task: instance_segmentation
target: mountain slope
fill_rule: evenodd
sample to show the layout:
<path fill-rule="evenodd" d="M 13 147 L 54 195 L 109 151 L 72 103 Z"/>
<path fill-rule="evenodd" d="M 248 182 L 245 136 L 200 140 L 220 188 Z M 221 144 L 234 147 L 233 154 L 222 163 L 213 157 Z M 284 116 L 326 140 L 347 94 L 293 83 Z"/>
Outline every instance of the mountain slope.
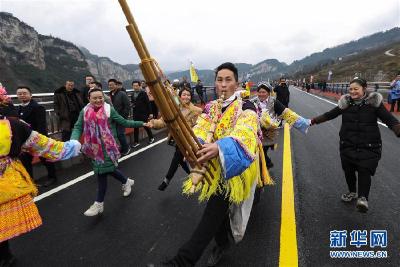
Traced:
<path fill-rule="evenodd" d="M 305 72 L 299 72 L 293 76 L 296 79 L 310 78 L 310 74 L 314 76 L 316 81 L 323 81 L 327 79 L 328 73 L 330 70 L 333 72 L 332 79 L 333 82 L 349 81 L 355 76 L 363 77 L 369 81 L 390 81 L 400 70 L 400 40 L 399 42 L 385 46 L 373 49 L 369 49 L 349 56 L 333 60 L 327 64 L 315 66 L 315 68 Z M 385 54 L 389 50 L 389 55 Z"/>

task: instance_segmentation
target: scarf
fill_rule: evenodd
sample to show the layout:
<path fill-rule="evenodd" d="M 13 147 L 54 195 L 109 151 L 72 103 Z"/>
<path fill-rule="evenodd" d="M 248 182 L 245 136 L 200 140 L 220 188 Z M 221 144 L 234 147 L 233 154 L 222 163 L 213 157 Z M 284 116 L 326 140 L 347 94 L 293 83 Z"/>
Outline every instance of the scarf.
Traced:
<path fill-rule="evenodd" d="M 90 158 L 99 163 L 104 163 L 104 153 L 103 148 L 107 154 L 115 165 L 117 164 L 120 153 L 117 146 L 116 142 L 112 134 L 110 127 L 108 123 L 108 119 L 110 115 L 110 110 L 111 108 L 109 104 L 105 103 L 99 108 L 95 108 L 93 105 L 89 104 L 84 108 L 84 123 L 82 152 Z"/>

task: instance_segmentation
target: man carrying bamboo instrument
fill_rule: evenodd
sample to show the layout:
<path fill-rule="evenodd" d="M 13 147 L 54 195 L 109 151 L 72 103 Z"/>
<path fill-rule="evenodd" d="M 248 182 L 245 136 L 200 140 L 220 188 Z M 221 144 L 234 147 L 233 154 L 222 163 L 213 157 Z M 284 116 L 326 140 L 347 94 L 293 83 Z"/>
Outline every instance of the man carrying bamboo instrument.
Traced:
<path fill-rule="evenodd" d="M 235 93 L 238 87 L 238 70 L 232 63 L 224 63 L 217 68 L 215 79 L 216 90 L 219 96 L 224 95 L 226 99 L 222 102 L 213 101 L 206 105 L 204 112 L 198 119 L 193 131 L 203 145 L 198 154 L 198 160 L 202 165 L 210 161 L 215 165 L 216 169 L 210 168 L 214 177 L 210 183 L 198 183 L 195 191 L 200 193 L 199 200 L 208 200 L 204 213 L 190 240 L 181 247 L 173 259 L 163 264 L 167 266 L 194 266 L 211 240 L 215 238 L 217 245 L 213 250 L 208 263 L 210 267 L 217 264 L 226 249 L 234 242 L 239 242 L 243 237 L 251 210 L 257 180 L 260 176 L 260 171 L 258 149 L 259 140 L 257 136 L 258 119 L 255 106 L 249 101 L 242 101 Z M 218 116 L 216 129 L 213 135 L 213 142 L 209 143 L 204 142 L 211 127 L 214 116 Z M 193 180 L 189 179 L 184 183 L 184 192 L 189 194 L 193 184 Z M 217 111 L 219 105 L 223 110 Z"/>

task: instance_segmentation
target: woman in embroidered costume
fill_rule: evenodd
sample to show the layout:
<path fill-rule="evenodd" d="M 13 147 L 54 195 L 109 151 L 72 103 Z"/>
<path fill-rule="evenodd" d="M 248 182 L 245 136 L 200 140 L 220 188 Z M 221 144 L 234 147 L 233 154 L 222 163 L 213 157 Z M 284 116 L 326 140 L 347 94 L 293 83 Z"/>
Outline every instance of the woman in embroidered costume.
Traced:
<path fill-rule="evenodd" d="M 263 149 L 266 161 L 267 168 L 269 169 L 273 167 L 273 163 L 267 154 L 268 148 L 273 150 L 277 142 L 278 129 L 282 120 L 286 121 L 291 126 L 297 129 L 303 133 L 306 133 L 310 125 L 310 120 L 305 119 L 294 112 L 291 109 L 287 108 L 279 101 L 275 97 L 271 96 L 272 86 L 266 82 L 260 82 L 257 87 L 257 97 L 251 101 L 257 106 L 257 112 L 259 116 L 262 135 L 262 139 Z"/>
<path fill-rule="evenodd" d="M 30 129 L 28 125 L 20 121 L 16 117 L 8 118 L 5 109 L 1 109 L 3 114 L 0 114 L 0 266 L 7 266 L 12 264 L 14 258 L 10 252 L 8 244 L 8 240 L 20 235 L 28 232 L 40 226 L 42 221 L 37 208 L 33 200 L 38 191 L 31 178 L 19 160 L 18 155 L 23 151 L 35 156 L 43 157 L 52 161 L 63 160 L 78 155 L 81 146 L 79 142 L 75 141 L 61 142 L 53 140 Z M 8 105 L 10 101 L 4 88 L 0 86 L 0 105 Z"/>
<path fill-rule="evenodd" d="M 82 153 L 89 157 L 92 161 L 94 172 L 98 177 L 98 188 L 96 200 L 84 213 L 85 216 L 94 216 L 104 212 L 104 200 L 107 188 L 107 175 L 111 175 L 122 183 L 123 196 L 126 197 L 130 195 L 134 180 L 126 177 L 117 167 L 120 154 L 117 144 L 115 140 L 116 134 L 116 129 L 115 122 L 127 128 L 142 127 L 148 124 L 140 121 L 126 120 L 116 112 L 114 108 L 104 102 L 104 96 L 102 90 L 96 88 L 89 91 L 89 103 L 84 107 L 80 113 L 77 121 L 72 132 L 71 139 L 77 140 L 83 135 Z"/>
<path fill-rule="evenodd" d="M 180 105 L 180 109 L 188 124 L 192 127 L 195 125 L 197 118 L 201 113 L 202 109 L 193 105 L 191 102 L 192 96 L 192 92 L 189 88 L 185 88 L 179 91 Z M 164 191 L 169 184 L 175 173 L 179 164 L 188 175 L 190 170 L 187 164 L 184 160 L 184 157 L 178 148 L 176 146 L 175 152 L 173 157 L 167 174 L 162 182 L 158 188 L 160 191 Z M 158 129 L 166 127 L 166 124 L 163 118 L 159 118 L 161 119 L 151 120 L 148 124 L 153 128 Z M 173 141 L 169 135 L 169 144 Z"/>
<path fill-rule="evenodd" d="M 312 119 L 312 125 L 322 123 L 333 119 L 342 114 L 342 123 L 339 135 L 340 137 L 340 153 L 341 161 L 349 191 L 341 196 L 342 201 L 347 202 L 357 199 L 356 208 L 361 212 L 368 212 L 368 199 L 371 183 L 371 178 L 375 173 L 379 161 L 381 156 L 382 142 L 380 132 L 377 122 L 379 118 L 384 123 L 400 138 L 400 122 L 383 106 L 383 96 L 375 92 L 367 93 L 367 83 L 364 79 L 356 78 L 350 82 L 349 94 L 344 95 L 339 99 L 338 106 L 320 116 L 316 117 Z M 358 179 L 358 195 L 357 193 L 356 183 Z"/>
<path fill-rule="evenodd" d="M 259 140 L 257 136 L 258 118 L 254 104 L 249 101 L 243 101 L 234 94 L 238 86 L 238 73 L 236 67 L 231 63 L 225 63 L 217 67 L 215 81 L 218 96 L 224 95 L 227 99 L 222 103 L 213 101 L 206 105 L 205 109 L 199 117 L 193 130 L 203 146 L 199 153 L 199 163 L 205 163 L 211 160 L 216 169 L 210 168 L 215 178 L 210 183 L 197 184 L 196 191 L 200 193 L 199 200 L 208 200 L 200 222 L 189 241 L 181 247 L 175 257 L 165 264 L 169 266 L 194 266 L 211 240 L 215 238 L 217 245 L 213 250 L 209 260 L 209 264 L 216 264 L 223 252 L 229 247 L 231 243 L 240 241 L 244 235 L 251 209 L 256 185 L 260 176 L 259 155 Z M 204 143 L 209 129 L 216 114 L 220 114 L 214 137 L 214 143 Z M 184 193 L 190 194 L 193 183 L 189 176 L 183 187 Z M 223 109 L 219 112 L 219 105 Z"/>

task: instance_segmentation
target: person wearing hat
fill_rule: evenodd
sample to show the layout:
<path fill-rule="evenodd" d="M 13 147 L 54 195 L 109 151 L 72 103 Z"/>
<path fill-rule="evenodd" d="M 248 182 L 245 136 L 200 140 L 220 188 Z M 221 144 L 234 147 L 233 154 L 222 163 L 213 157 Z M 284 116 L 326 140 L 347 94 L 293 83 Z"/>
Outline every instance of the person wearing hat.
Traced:
<path fill-rule="evenodd" d="M 268 169 L 272 168 L 273 164 L 270 158 L 267 154 L 268 149 L 274 149 L 277 142 L 278 128 L 283 119 L 289 124 L 303 133 L 306 133 L 310 124 L 310 120 L 303 118 L 284 105 L 277 99 L 271 95 L 272 87 L 268 82 L 260 82 L 257 87 L 257 97 L 252 100 L 257 108 L 257 112 L 260 118 L 260 124 L 261 126 L 263 147 L 266 163 Z"/>
<path fill-rule="evenodd" d="M 76 156 L 80 153 L 81 144 L 77 141 L 60 142 L 47 137 L 31 129 L 28 124 L 22 121 L 17 116 L 8 117 L 9 108 L 0 109 L 0 186 L 1 190 L 0 197 L 0 266 L 11 266 L 16 259 L 10 251 L 9 240 L 38 228 L 42 223 L 42 219 L 32 198 L 37 195 L 38 191 L 32 179 L 18 158 L 19 154 L 24 151 L 34 156 L 40 156 L 52 161 L 63 160 Z M 0 107 L 7 107 L 10 101 L 5 88 L 0 85 Z"/>
<path fill-rule="evenodd" d="M 349 93 L 342 96 L 338 102 L 338 106 L 327 112 L 312 119 L 311 125 L 319 124 L 333 119 L 342 114 L 342 123 L 339 135 L 340 137 L 340 154 L 341 162 L 349 191 L 341 195 L 341 201 L 348 202 L 357 199 L 356 209 L 360 212 L 367 212 L 369 208 L 368 204 L 368 200 L 371 184 L 371 178 L 375 173 L 379 161 L 381 157 L 382 147 L 382 142 L 380 132 L 378 125 L 378 118 L 384 123 L 395 133 L 397 137 L 400 137 L 400 122 L 384 107 L 382 95 L 376 92 L 367 92 L 367 84 L 366 80 L 356 77 L 350 82 Z M 358 193 L 356 185 L 358 179 Z"/>

